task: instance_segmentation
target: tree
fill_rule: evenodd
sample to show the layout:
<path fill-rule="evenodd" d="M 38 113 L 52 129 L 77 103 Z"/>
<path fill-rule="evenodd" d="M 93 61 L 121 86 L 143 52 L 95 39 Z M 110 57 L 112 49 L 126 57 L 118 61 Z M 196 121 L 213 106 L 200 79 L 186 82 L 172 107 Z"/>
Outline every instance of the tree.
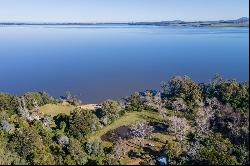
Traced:
<path fill-rule="evenodd" d="M 5 120 L 1 120 L 0 123 L 0 129 L 2 129 L 8 133 L 9 134 L 13 134 L 15 130 L 15 125 L 11 123 L 9 123 L 9 122 Z"/>
<path fill-rule="evenodd" d="M 144 92 L 143 99 L 143 104 L 144 104 L 146 109 L 151 110 L 157 110 L 159 112 L 162 108 L 162 103 L 161 92 L 156 92 L 154 95 L 152 91 L 146 90 L 148 91 Z"/>
<path fill-rule="evenodd" d="M 105 125 L 108 124 L 112 123 L 112 122 L 118 118 L 119 118 L 119 114 L 121 110 L 120 106 L 119 106 L 118 102 L 111 100 L 107 100 L 103 102 L 101 106 L 101 117 L 102 121 Z"/>
<path fill-rule="evenodd" d="M 38 102 L 34 99 L 33 102 L 34 111 L 38 112 L 39 110 Z"/>
<path fill-rule="evenodd" d="M 65 114 L 59 114 L 53 117 L 55 123 L 57 127 L 57 129 L 60 129 L 61 128 L 61 124 L 63 121 L 66 125 L 65 130 L 68 131 L 69 127 L 70 123 L 69 125 L 70 121 L 69 123 L 70 116 L 69 116 Z"/>
<path fill-rule="evenodd" d="M 229 80 L 223 80 L 220 76 L 216 75 L 209 85 L 207 86 L 206 95 L 210 97 L 215 97 L 224 104 L 229 103 L 235 110 L 243 112 L 248 112 L 249 110 L 249 82 L 242 83 L 238 83 L 237 81 L 233 79 Z"/>
<path fill-rule="evenodd" d="M 27 119 L 28 120 L 32 120 L 30 116 L 29 111 L 26 105 L 26 100 L 23 95 L 20 99 L 19 97 L 18 103 L 19 101 L 19 107 L 18 108 L 19 112 L 23 118 Z"/>
<path fill-rule="evenodd" d="M 11 150 L 7 148 L 8 140 L 5 138 L 4 137 L 1 133 L 0 131 L 0 148 L 1 146 L 0 151 L 0 165 L 27 165 L 27 161 L 26 163 L 25 159 L 21 158 L 16 152 L 10 151 Z"/>
<path fill-rule="evenodd" d="M 143 111 L 144 107 L 143 103 L 139 94 L 140 93 L 135 93 L 131 95 L 127 100 L 128 104 L 127 109 L 129 111 L 139 111 L 137 112 Z"/>
<path fill-rule="evenodd" d="M 72 95 L 70 91 L 66 91 L 66 99 L 68 100 L 72 99 Z"/>
<path fill-rule="evenodd" d="M 59 135 L 57 136 L 56 137 L 56 141 L 61 145 L 65 147 L 69 144 L 69 138 L 67 136 L 63 135 Z"/>
<path fill-rule="evenodd" d="M 169 131 L 174 132 L 176 140 L 180 142 L 181 143 L 183 142 L 185 137 L 189 131 L 190 129 L 190 127 L 186 119 L 184 118 L 180 118 L 176 116 L 173 116 L 169 118 Z"/>
<path fill-rule="evenodd" d="M 145 105 L 151 108 L 154 108 L 154 103 L 153 98 L 154 98 L 152 93 L 150 91 L 146 91 L 144 94 L 144 102 L 143 100 L 144 105 Z"/>
<path fill-rule="evenodd" d="M 211 125 L 210 124 L 214 117 L 214 110 L 210 107 L 212 106 L 203 106 L 199 108 L 197 113 L 196 122 L 195 120 L 196 124 L 197 127 L 198 131 L 198 132 L 200 136 L 207 134 L 209 130 Z"/>
<path fill-rule="evenodd" d="M 249 114 L 247 114 L 239 112 L 235 112 L 233 108 L 228 104 L 223 106 L 215 112 L 213 121 L 211 122 L 212 124 L 212 130 L 215 132 L 219 132 L 224 136 L 230 139 L 233 143 L 238 145 L 241 144 L 248 145 L 249 141 Z"/>
<path fill-rule="evenodd" d="M 154 99 L 154 104 L 155 104 L 158 111 L 162 109 L 162 103 L 161 92 L 157 92 L 153 99 Z"/>
<path fill-rule="evenodd" d="M 12 135 L 10 139 L 10 143 L 8 145 L 12 150 L 17 152 L 21 157 L 25 159 L 31 164 L 39 165 L 42 164 L 54 164 L 54 159 L 51 153 L 50 152 L 48 147 L 44 145 L 41 137 L 37 132 L 29 128 L 21 128 L 20 130 L 16 130 L 15 132 L 16 133 Z"/>
<path fill-rule="evenodd" d="M 85 144 L 85 148 L 87 153 L 92 156 L 99 157 L 97 156 L 102 156 L 104 153 L 103 147 L 100 141 L 96 140 L 92 140 L 94 141 L 90 141 Z"/>
<path fill-rule="evenodd" d="M 105 157 L 104 164 L 107 165 L 122 165 L 121 160 L 117 160 L 117 159 L 114 154 L 109 154 Z"/>
<path fill-rule="evenodd" d="M 202 139 L 197 143 L 196 148 L 196 153 L 194 153 L 195 161 L 192 163 L 195 163 L 199 165 L 236 165 L 240 164 L 237 161 L 236 156 L 233 155 L 233 147 L 231 143 L 228 139 L 223 139 L 220 134 L 213 134 L 208 136 L 207 136 Z"/>
<path fill-rule="evenodd" d="M 34 101 L 36 102 L 36 106 L 42 106 L 46 104 L 56 103 L 55 99 L 53 97 L 49 96 L 49 94 L 45 92 L 28 92 L 23 95 L 23 96 L 26 102 L 26 105 L 27 109 L 32 110 L 34 107 Z"/>
<path fill-rule="evenodd" d="M 144 147 L 144 141 L 145 137 L 151 134 L 154 129 L 153 127 L 148 124 L 148 122 L 144 121 L 142 122 L 140 122 L 136 124 L 131 127 L 131 135 L 138 139 L 139 143 L 140 141 L 140 146 L 143 147 Z"/>
<path fill-rule="evenodd" d="M 17 110 L 18 106 L 18 97 L 14 95 L 4 94 L 5 93 L 0 93 L 0 111 L 9 110 L 7 111 L 12 110 Z"/>
<path fill-rule="evenodd" d="M 187 109 L 187 107 L 185 101 L 181 98 L 176 98 L 178 99 L 174 99 L 176 100 L 172 102 L 172 109 L 175 111 L 186 111 Z"/>
<path fill-rule="evenodd" d="M 70 138 L 69 144 L 67 148 L 68 151 L 70 155 L 72 160 L 78 165 L 83 165 L 87 163 L 87 155 L 82 147 L 80 142 L 77 140 L 73 138 Z"/>
<path fill-rule="evenodd" d="M 181 150 L 180 146 L 178 146 L 177 142 L 170 140 L 166 140 L 166 144 L 163 146 L 163 150 L 164 150 L 167 157 L 168 163 L 170 163 L 170 165 L 175 165 L 179 164 L 177 160 L 181 153 L 182 153 L 182 148 Z"/>
<path fill-rule="evenodd" d="M 26 106 L 26 107 L 28 110 L 32 110 L 35 106 L 37 109 L 39 105 L 40 106 L 47 104 L 53 103 L 57 102 L 50 96 L 45 92 L 28 92 L 23 95 L 24 96 L 18 97 L 18 96 L 1 93 L 0 94 L 0 110 L 17 110 L 19 106 L 19 98 L 24 98 Z"/>
<path fill-rule="evenodd" d="M 130 149 L 127 145 L 128 142 L 127 141 L 120 138 L 115 142 L 115 143 L 113 147 L 113 150 L 112 151 L 115 157 L 115 158 L 119 160 L 121 156 L 126 155 L 130 150 Z"/>
<path fill-rule="evenodd" d="M 199 86 L 187 76 L 182 77 L 178 76 L 176 76 L 171 79 L 171 80 L 167 82 L 163 82 L 162 86 L 163 94 L 167 97 L 181 98 L 188 102 L 193 106 L 197 106 L 201 100 L 201 90 Z"/>
<path fill-rule="evenodd" d="M 94 113 L 90 110 L 77 109 L 73 111 L 72 111 L 70 115 L 70 121 L 69 130 L 72 135 L 79 138 L 86 135 L 90 133 L 94 133 L 100 125 L 98 119 Z"/>
<path fill-rule="evenodd" d="M 67 102 L 71 103 L 71 104 L 76 106 L 81 104 L 83 102 L 77 98 L 77 95 L 71 95 L 73 94 L 69 91 L 67 91 L 66 94 L 66 98 Z"/>

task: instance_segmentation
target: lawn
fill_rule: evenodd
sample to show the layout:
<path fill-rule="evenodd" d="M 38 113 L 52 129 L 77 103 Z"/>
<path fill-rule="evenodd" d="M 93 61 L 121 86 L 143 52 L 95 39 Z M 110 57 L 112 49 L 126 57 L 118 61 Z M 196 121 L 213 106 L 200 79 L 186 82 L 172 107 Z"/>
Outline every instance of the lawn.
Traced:
<path fill-rule="evenodd" d="M 97 140 L 101 140 L 101 136 L 105 134 L 110 131 L 122 126 L 129 126 L 141 121 L 145 121 L 150 122 L 157 124 L 162 124 L 163 120 L 159 113 L 158 112 L 148 111 L 143 111 L 141 112 L 128 112 L 113 123 L 109 125 L 105 126 L 93 134 L 87 135 L 86 139 L 89 141 Z M 138 165 L 140 162 L 150 158 L 154 160 L 154 155 L 156 155 L 157 154 L 159 149 L 166 143 L 166 140 L 173 140 L 173 136 L 169 135 L 165 132 L 155 131 L 157 132 L 152 133 L 151 137 L 146 139 L 145 140 L 145 145 L 149 143 L 155 145 L 152 147 L 148 147 L 149 151 L 142 150 L 139 146 L 139 144 L 133 144 L 136 142 L 134 138 L 129 139 L 127 144 L 129 149 L 135 152 L 140 152 L 140 156 L 131 158 L 127 155 L 123 156 L 122 159 L 123 163 L 131 165 L 134 164 Z M 60 113 L 63 113 L 69 115 L 70 111 L 72 111 L 77 107 L 71 106 L 73 105 L 57 104 L 48 104 L 39 108 L 40 111 L 46 114 L 48 114 L 54 116 Z M 108 148 L 113 146 L 113 142 L 105 141 L 103 139 L 102 144 L 103 146 Z M 171 112 L 167 111 L 167 116 L 171 116 Z M 153 153 L 155 154 L 150 154 Z"/>
<path fill-rule="evenodd" d="M 98 131 L 94 134 L 88 136 L 88 139 L 91 140 L 100 139 L 100 137 L 109 131 L 117 128 L 121 126 L 126 125 L 124 126 L 135 124 L 137 122 L 144 120 L 159 120 L 160 118 L 159 114 L 157 112 L 147 111 L 143 111 L 141 112 L 131 112 L 127 113 L 121 117 L 113 123 L 110 125 L 104 127 Z"/>
<path fill-rule="evenodd" d="M 128 143 L 127 144 L 129 149 L 135 152 L 140 152 L 140 155 L 136 157 L 131 158 L 127 155 L 123 156 L 121 159 L 123 163 L 123 164 L 136 165 L 137 165 L 142 161 L 149 159 L 149 158 L 154 159 L 154 156 L 158 154 L 159 150 L 165 144 L 167 140 L 171 141 L 175 138 L 174 137 L 170 135 L 165 131 L 162 132 L 158 131 L 154 131 L 156 132 L 152 133 L 150 138 L 145 139 L 145 145 L 149 145 L 150 144 L 154 145 L 153 147 L 145 146 L 147 150 L 142 149 L 140 148 L 138 143 L 136 143 L 135 138 L 132 138 L 128 139 Z M 122 126 L 128 126 L 144 120 L 157 124 L 164 124 L 162 119 L 158 112 L 148 111 L 144 111 L 140 112 L 128 112 L 113 123 L 109 125 L 104 127 L 98 131 L 94 134 L 91 134 L 87 136 L 88 141 L 99 140 L 101 140 L 101 136 L 107 133 L 107 132 L 115 129 Z M 113 143 L 111 140 L 111 142 L 102 140 L 102 145 L 105 147 L 112 147 Z"/>
<path fill-rule="evenodd" d="M 73 111 L 76 107 L 71 105 L 67 105 L 59 103 L 60 104 L 48 104 L 43 106 L 39 108 L 39 111 L 44 113 L 45 114 L 52 115 L 50 116 L 55 116 L 61 113 L 63 113 L 69 115 L 71 111 Z"/>

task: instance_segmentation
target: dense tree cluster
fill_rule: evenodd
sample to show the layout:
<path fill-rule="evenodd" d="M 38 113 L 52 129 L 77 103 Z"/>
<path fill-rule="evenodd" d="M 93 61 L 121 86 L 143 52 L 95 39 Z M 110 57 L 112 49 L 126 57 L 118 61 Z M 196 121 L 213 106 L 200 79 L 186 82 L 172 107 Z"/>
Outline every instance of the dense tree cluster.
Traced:
<path fill-rule="evenodd" d="M 25 101 L 27 108 L 31 110 L 32 109 L 37 105 L 38 106 L 40 106 L 51 103 L 56 103 L 56 100 L 54 99 L 45 92 L 27 92 L 22 96 L 25 100 Z M 19 103 L 20 97 L 13 95 L 2 93 L 0 93 L 0 110 L 2 111 L 6 110 L 11 111 L 16 111 L 18 108 L 20 104 Z"/>
<path fill-rule="evenodd" d="M 154 164 L 158 154 L 166 156 L 167 164 L 207 164 L 216 165 L 249 164 L 249 87 L 248 83 L 240 83 L 235 80 L 224 80 L 217 76 L 210 82 L 198 84 L 186 76 L 182 77 L 174 77 L 169 81 L 162 84 L 162 89 L 159 91 L 148 90 L 140 93 L 135 93 L 121 101 L 106 100 L 101 104 L 101 108 L 94 110 L 84 110 L 78 107 L 68 115 L 64 114 L 59 114 L 53 117 L 42 114 L 38 114 L 40 106 L 51 103 L 56 103 L 59 101 L 54 99 L 44 92 L 28 92 L 21 96 L 0 93 L 0 164 L 6 164 L 10 165 L 25 164 L 35 165 L 46 164 L 74 165 L 95 164 L 122 164 L 125 156 L 135 156 L 142 155 L 142 153 L 131 150 L 131 147 L 138 146 L 141 151 L 148 148 L 147 141 L 155 131 L 159 124 L 167 127 L 164 132 L 166 139 L 161 148 L 156 149 L 155 156 L 146 156 L 141 164 Z M 96 138 L 91 136 L 119 120 L 123 115 L 134 113 L 137 115 L 144 112 L 151 112 L 157 115 L 157 124 L 145 119 L 129 126 L 126 130 L 126 136 L 114 139 L 110 147 L 104 147 L 105 142 Z M 72 95 L 68 92 L 66 100 L 72 100 Z M 139 144 L 133 142 L 135 139 Z"/>

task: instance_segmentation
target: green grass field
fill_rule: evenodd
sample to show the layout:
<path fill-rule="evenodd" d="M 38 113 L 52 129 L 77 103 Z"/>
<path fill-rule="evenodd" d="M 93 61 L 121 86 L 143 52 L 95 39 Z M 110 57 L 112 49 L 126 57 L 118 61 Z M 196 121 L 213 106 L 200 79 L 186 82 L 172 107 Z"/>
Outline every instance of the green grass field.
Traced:
<path fill-rule="evenodd" d="M 45 114 L 52 115 L 50 116 L 55 116 L 61 113 L 65 113 L 63 114 L 69 115 L 71 111 L 73 111 L 76 107 L 71 105 L 55 104 L 49 104 L 45 105 L 39 108 L 39 111 L 44 113 Z"/>
<path fill-rule="evenodd" d="M 113 130 L 123 125 L 128 126 L 132 125 L 138 122 L 146 120 L 148 122 L 152 122 L 161 123 L 164 121 L 161 117 L 158 112 L 148 111 L 144 111 L 140 112 L 131 112 L 127 113 L 121 117 L 113 123 L 109 125 L 104 127 L 95 133 L 87 136 L 88 141 L 99 140 L 101 140 L 101 136 L 108 132 L 109 131 Z M 149 158 L 154 158 L 153 155 L 145 151 L 140 148 L 139 143 L 134 144 L 136 139 L 134 138 L 130 138 L 132 139 L 129 139 L 127 144 L 129 149 L 134 151 L 136 152 L 140 152 L 140 157 L 131 158 L 126 155 L 122 157 L 123 164 L 134 165 L 138 165 L 140 162 Z M 145 145 L 149 143 L 154 145 L 153 147 L 149 147 L 153 153 L 157 153 L 160 148 L 164 145 L 165 145 L 166 141 L 172 141 L 174 140 L 174 136 L 170 135 L 165 132 L 156 132 L 152 133 L 150 138 L 145 139 Z M 113 143 L 113 142 L 106 141 L 102 141 L 102 145 L 105 147 L 112 147 Z"/>
<path fill-rule="evenodd" d="M 131 112 L 127 113 L 121 117 L 113 123 L 110 125 L 104 127 L 98 131 L 94 134 L 88 136 L 87 138 L 90 140 L 96 140 L 100 139 L 100 137 L 109 131 L 117 128 L 124 125 L 130 125 L 134 124 L 143 120 L 152 120 L 159 121 L 160 117 L 158 113 L 157 112 L 143 111 L 141 112 Z"/>
<path fill-rule="evenodd" d="M 148 122 L 160 123 L 164 123 L 162 118 L 159 114 L 158 112 L 148 111 L 143 111 L 141 112 L 128 112 L 124 115 L 111 124 L 103 127 L 93 134 L 87 135 L 86 138 L 88 141 L 101 140 L 101 136 L 112 130 L 113 130 L 121 126 L 129 126 L 137 123 L 144 120 Z M 140 148 L 139 144 L 133 144 L 136 142 L 134 138 L 130 138 L 128 144 L 127 144 L 129 149 L 134 151 L 136 152 L 140 152 L 141 156 L 142 157 L 136 158 L 131 158 L 127 156 L 128 155 L 123 156 L 122 160 L 124 164 L 130 164 L 137 165 L 142 161 L 148 158 L 153 158 L 149 153 L 145 151 Z M 154 145 L 154 147 L 149 147 L 152 151 L 153 152 L 157 153 L 158 149 L 159 149 L 165 144 L 167 140 L 171 140 L 171 142 L 174 138 L 173 136 L 169 135 L 165 132 L 156 132 L 152 133 L 150 138 L 145 139 L 145 144 L 149 143 Z M 63 104 L 59 103 L 61 104 L 49 104 L 42 106 L 39 110 L 45 114 L 47 114 L 53 116 L 62 113 L 69 115 L 71 111 L 73 111 L 76 107 L 71 105 Z M 102 141 L 102 145 L 105 147 L 111 147 L 113 146 L 113 142 L 106 141 Z M 167 109 L 167 116 L 171 116 L 171 111 L 170 113 Z"/>

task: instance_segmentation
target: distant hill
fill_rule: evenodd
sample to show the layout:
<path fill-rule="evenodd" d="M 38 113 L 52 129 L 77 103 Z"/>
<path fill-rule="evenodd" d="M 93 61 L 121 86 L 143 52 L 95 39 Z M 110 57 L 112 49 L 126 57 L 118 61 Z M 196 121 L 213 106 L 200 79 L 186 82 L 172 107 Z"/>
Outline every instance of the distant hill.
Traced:
<path fill-rule="evenodd" d="M 236 20 L 235 19 L 235 23 L 239 23 L 237 24 L 249 22 L 249 18 L 245 17 L 242 17 L 240 18 Z"/>
<path fill-rule="evenodd" d="M 241 17 L 241 18 L 234 20 L 222 20 L 218 22 L 223 23 L 239 24 L 243 24 L 249 22 L 249 18 L 245 17 Z"/>
<path fill-rule="evenodd" d="M 27 23 L 5 22 L 0 22 L 0 25 L 51 25 L 55 26 L 62 25 L 77 25 L 81 26 L 88 25 L 146 25 L 165 26 L 187 26 L 202 27 L 207 26 L 226 27 L 230 26 L 231 27 L 248 27 L 249 25 L 249 18 L 247 17 L 241 17 L 241 18 L 233 20 L 227 20 L 207 21 L 194 21 L 190 22 L 179 20 L 168 21 L 152 22 L 134 22 L 128 23 L 124 22 L 116 23 L 109 22 L 97 23 L 86 23 L 82 22 L 76 23 L 51 23 Z"/>

